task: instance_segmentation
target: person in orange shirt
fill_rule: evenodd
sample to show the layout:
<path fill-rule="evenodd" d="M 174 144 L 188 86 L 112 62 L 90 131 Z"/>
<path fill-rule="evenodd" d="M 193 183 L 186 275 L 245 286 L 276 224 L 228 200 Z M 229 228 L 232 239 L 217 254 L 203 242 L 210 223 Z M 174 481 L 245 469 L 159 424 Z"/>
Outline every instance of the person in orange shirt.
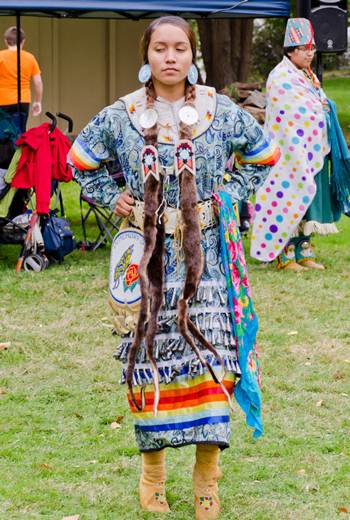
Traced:
<path fill-rule="evenodd" d="M 0 108 L 7 113 L 12 115 L 17 112 L 18 95 L 17 78 L 17 27 L 11 27 L 5 31 L 5 43 L 7 46 L 7 50 L 0 51 Z M 22 50 L 25 40 L 25 32 L 20 28 L 21 66 L 21 104 L 20 111 L 25 113 L 28 119 L 29 109 L 31 100 L 30 79 L 33 79 L 35 94 L 35 100 L 32 106 L 32 112 L 34 116 L 38 116 L 41 112 L 42 108 L 41 106 L 43 87 L 40 68 L 35 58 L 32 54 Z"/>

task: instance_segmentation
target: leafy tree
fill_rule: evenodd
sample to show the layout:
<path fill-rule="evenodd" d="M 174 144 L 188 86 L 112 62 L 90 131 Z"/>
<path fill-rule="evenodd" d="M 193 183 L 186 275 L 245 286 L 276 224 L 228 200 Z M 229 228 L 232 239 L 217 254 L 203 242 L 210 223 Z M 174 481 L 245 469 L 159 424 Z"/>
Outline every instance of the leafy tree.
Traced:
<path fill-rule="evenodd" d="M 283 56 L 283 44 L 285 29 L 285 19 L 266 19 L 262 20 L 257 20 L 255 26 L 251 56 L 251 63 L 250 74 L 251 78 L 256 80 L 265 81 L 268 75 L 271 71 L 281 60 Z"/>
<path fill-rule="evenodd" d="M 251 62 L 250 75 L 252 79 L 261 80 L 265 80 L 271 71 L 281 60 L 283 56 L 283 46 L 286 23 L 286 19 L 282 18 L 268 18 L 266 19 L 260 19 L 255 21 L 253 41 L 251 56 Z M 296 0 L 290 0 L 290 17 L 296 17 Z"/>

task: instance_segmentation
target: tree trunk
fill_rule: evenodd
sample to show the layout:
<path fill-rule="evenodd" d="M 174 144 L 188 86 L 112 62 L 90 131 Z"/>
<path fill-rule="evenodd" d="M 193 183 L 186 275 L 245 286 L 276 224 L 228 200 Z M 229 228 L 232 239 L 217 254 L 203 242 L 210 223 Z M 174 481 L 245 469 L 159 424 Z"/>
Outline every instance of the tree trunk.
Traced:
<path fill-rule="evenodd" d="M 233 81 L 238 81 L 238 73 L 240 61 L 241 53 L 241 33 L 242 28 L 241 19 L 230 19 L 231 35 L 231 63 L 233 74 Z"/>
<path fill-rule="evenodd" d="M 252 46 L 253 24 L 253 19 L 235 19 L 230 19 L 198 20 L 198 26 L 200 37 L 202 54 L 206 72 L 206 84 L 214 86 L 218 92 L 226 86 L 237 81 L 246 82 L 248 78 L 251 47 Z"/>
<path fill-rule="evenodd" d="M 221 90 L 227 85 L 233 82 L 233 74 L 232 67 L 228 65 L 231 63 L 231 41 L 230 20 L 226 19 L 221 20 L 212 20 L 213 28 L 212 34 L 213 42 L 212 58 L 213 60 L 213 85 L 215 85 L 217 90 Z"/>
<path fill-rule="evenodd" d="M 203 19 L 198 21 L 198 27 L 200 38 L 202 56 L 205 68 L 206 74 L 206 85 L 212 85 L 213 71 L 212 62 L 213 64 L 212 55 L 212 20 Z"/>
<path fill-rule="evenodd" d="M 246 82 L 248 77 L 252 44 L 253 34 L 253 19 L 242 19 L 241 22 L 241 47 L 240 62 L 238 72 L 238 82 Z"/>

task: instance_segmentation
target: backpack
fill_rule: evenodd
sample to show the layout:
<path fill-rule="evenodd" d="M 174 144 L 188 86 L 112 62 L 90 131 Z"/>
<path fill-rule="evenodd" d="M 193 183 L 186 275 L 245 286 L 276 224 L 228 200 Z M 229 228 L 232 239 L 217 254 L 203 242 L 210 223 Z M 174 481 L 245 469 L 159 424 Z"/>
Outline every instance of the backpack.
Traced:
<path fill-rule="evenodd" d="M 45 246 L 45 254 L 49 255 L 55 259 L 61 261 L 63 257 L 71 253 L 76 247 L 76 241 L 71 229 L 68 221 L 64 217 L 64 213 L 63 202 L 61 193 L 59 193 L 60 203 L 61 208 L 60 211 L 61 217 L 58 216 L 59 209 L 50 210 L 49 214 L 44 221 L 42 234 Z"/>

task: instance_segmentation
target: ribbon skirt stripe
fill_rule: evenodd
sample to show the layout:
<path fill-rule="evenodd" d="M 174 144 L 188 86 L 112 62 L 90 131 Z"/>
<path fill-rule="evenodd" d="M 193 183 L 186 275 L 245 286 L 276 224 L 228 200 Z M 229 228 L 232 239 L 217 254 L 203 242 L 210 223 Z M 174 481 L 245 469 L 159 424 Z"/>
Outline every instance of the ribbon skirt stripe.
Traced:
<path fill-rule="evenodd" d="M 205 374 L 194 379 L 175 382 L 168 385 L 160 384 L 160 397 L 158 407 L 158 416 L 154 418 L 153 409 L 154 394 L 152 385 L 146 387 L 145 391 L 146 405 L 144 410 L 140 412 L 134 407 L 129 397 L 129 402 L 134 420 L 136 438 L 140 451 L 170 446 L 178 447 L 192 442 L 197 443 L 215 442 L 223 447 L 227 447 L 230 435 L 229 421 L 230 417 L 230 409 L 227 399 L 220 386 L 214 383 L 210 374 Z M 227 374 L 224 383 L 225 387 L 230 395 L 232 395 L 235 382 L 235 374 Z M 140 399 L 141 387 L 133 387 L 136 400 Z"/>

